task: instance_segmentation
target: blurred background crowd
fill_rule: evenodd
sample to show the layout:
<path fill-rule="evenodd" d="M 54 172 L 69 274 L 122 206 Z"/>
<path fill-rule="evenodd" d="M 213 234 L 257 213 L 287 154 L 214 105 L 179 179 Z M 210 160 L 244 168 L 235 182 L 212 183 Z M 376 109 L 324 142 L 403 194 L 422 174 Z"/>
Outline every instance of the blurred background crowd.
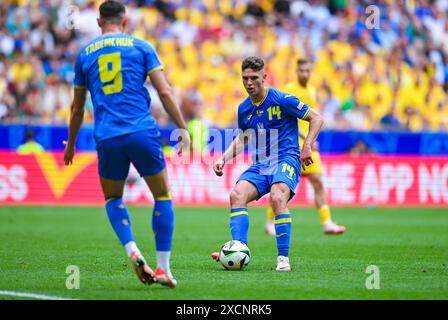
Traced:
<path fill-rule="evenodd" d="M 326 128 L 367 130 L 448 131 L 448 0 L 354 1 L 350 0 L 161 0 L 124 1 L 129 19 L 128 32 L 151 43 L 157 50 L 185 117 L 189 120 L 201 120 L 209 126 L 232 127 L 236 126 L 236 108 L 246 95 L 241 82 L 241 61 L 244 56 L 255 55 L 263 57 L 267 63 L 268 85 L 282 90 L 288 82 L 296 81 L 295 68 L 298 57 L 308 57 L 315 63 L 311 82 L 317 89 L 318 108 L 326 120 Z M 101 34 L 96 22 L 100 0 L 11 0 L 0 3 L 0 123 L 38 123 L 67 124 L 72 96 L 73 65 L 78 52 L 90 41 Z M 151 109 L 160 126 L 170 125 L 170 120 L 163 110 L 155 92 L 148 83 L 153 99 Z M 86 122 L 93 122 L 92 104 L 89 100 L 86 106 Z M 373 2 L 379 10 L 378 20 L 366 8 Z"/>

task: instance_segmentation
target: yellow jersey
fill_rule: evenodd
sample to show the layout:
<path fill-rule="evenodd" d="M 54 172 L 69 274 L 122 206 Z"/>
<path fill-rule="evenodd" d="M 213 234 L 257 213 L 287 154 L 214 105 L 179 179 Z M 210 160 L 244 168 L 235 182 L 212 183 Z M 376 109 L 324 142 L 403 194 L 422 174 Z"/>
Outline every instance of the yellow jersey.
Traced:
<path fill-rule="evenodd" d="M 44 153 L 45 150 L 44 149 L 39 143 L 32 141 L 28 142 L 27 142 L 21 145 L 17 148 L 17 153 L 21 155 L 39 154 Z"/>
<path fill-rule="evenodd" d="M 308 105 L 310 108 L 315 109 L 317 105 L 317 101 L 316 89 L 313 85 L 309 84 L 305 87 L 301 86 L 297 81 L 287 84 L 284 91 L 297 97 L 301 101 Z M 299 131 L 307 137 L 309 130 L 309 123 L 306 121 L 298 119 L 298 123 L 299 127 Z M 300 149 L 302 148 L 304 141 L 299 135 L 299 143 Z"/>

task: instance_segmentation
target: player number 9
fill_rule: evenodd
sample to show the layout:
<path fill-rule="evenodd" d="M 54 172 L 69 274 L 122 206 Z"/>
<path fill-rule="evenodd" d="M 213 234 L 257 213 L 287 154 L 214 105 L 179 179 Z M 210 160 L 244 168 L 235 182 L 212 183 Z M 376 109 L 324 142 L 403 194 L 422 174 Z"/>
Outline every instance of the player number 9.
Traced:
<path fill-rule="evenodd" d="M 99 56 L 98 60 L 100 79 L 103 83 L 114 82 L 102 87 L 104 94 L 109 95 L 107 94 L 117 93 L 122 90 L 122 82 L 121 61 L 121 57 L 120 52 L 116 52 Z"/>

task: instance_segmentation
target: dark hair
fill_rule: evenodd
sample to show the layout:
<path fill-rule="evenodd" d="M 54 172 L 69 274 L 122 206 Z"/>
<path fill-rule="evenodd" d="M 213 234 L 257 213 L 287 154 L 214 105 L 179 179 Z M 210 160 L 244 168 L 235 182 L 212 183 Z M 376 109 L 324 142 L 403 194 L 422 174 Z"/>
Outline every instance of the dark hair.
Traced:
<path fill-rule="evenodd" d="M 33 130 L 29 129 L 27 129 L 26 132 L 25 137 L 26 135 L 26 141 L 34 140 L 34 134 Z"/>
<path fill-rule="evenodd" d="M 119 22 L 124 15 L 126 10 L 124 5 L 120 2 L 115 0 L 106 0 L 99 6 L 100 18 L 101 18 L 108 22 Z"/>
<path fill-rule="evenodd" d="M 264 61 L 260 58 L 255 56 L 252 56 L 245 58 L 242 63 L 242 71 L 249 68 L 255 71 L 259 71 L 263 69 L 264 67 Z"/>
<path fill-rule="evenodd" d="M 300 66 L 306 64 L 311 63 L 311 60 L 307 58 L 299 58 L 297 61 L 297 65 Z"/>

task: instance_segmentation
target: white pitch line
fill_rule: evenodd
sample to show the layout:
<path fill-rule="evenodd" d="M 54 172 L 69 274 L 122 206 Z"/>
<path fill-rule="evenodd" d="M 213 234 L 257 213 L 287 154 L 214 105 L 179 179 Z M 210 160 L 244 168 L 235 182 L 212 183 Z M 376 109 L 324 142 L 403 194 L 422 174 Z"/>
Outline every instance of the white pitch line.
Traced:
<path fill-rule="evenodd" d="M 0 290 L 0 295 L 9 296 L 20 297 L 37 299 L 46 300 L 77 300 L 75 299 L 61 297 L 51 296 L 38 294 L 30 293 L 24 293 L 12 291 L 4 291 Z"/>

